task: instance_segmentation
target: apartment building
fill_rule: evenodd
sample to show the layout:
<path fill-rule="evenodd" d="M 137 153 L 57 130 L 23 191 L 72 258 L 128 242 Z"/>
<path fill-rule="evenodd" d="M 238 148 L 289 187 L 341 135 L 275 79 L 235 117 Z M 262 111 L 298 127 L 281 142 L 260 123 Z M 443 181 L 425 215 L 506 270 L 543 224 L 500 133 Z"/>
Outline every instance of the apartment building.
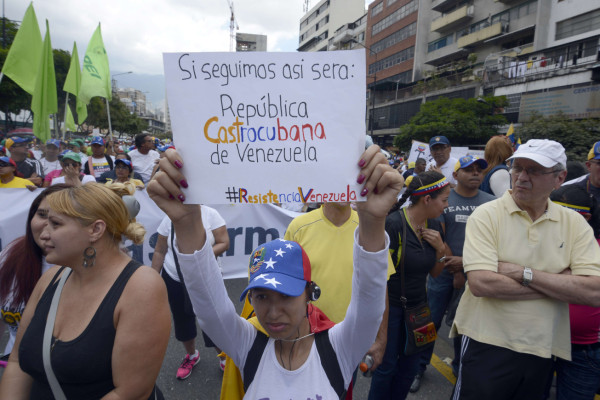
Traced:
<path fill-rule="evenodd" d="M 299 39 L 299 44 L 298 51 L 324 51 L 328 50 L 329 39 L 334 33 L 339 28 L 343 25 L 361 18 L 364 14 L 365 5 L 364 0 L 321 0 L 309 10 L 302 18 L 300 22 Z"/>
<path fill-rule="evenodd" d="M 595 0 L 376 0 L 370 4 L 365 42 L 371 50 L 367 61 L 369 73 L 377 84 L 371 83 L 376 95 L 372 99 L 369 122 L 379 143 L 389 143 L 400 127 L 418 112 L 421 103 L 443 96 L 469 98 L 484 95 L 506 95 L 511 103 L 505 111 L 508 121 L 521 121 L 533 111 L 549 113 L 558 109 L 576 117 L 597 115 L 585 113 L 584 109 L 599 109 L 592 104 L 600 104 L 600 90 L 596 90 L 600 74 L 598 55 L 600 32 L 600 2 Z M 556 106 L 535 106 L 545 104 L 540 93 L 565 89 L 577 92 L 565 95 L 562 108 Z M 577 87 L 592 87 L 588 90 L 577 90 Z"/>

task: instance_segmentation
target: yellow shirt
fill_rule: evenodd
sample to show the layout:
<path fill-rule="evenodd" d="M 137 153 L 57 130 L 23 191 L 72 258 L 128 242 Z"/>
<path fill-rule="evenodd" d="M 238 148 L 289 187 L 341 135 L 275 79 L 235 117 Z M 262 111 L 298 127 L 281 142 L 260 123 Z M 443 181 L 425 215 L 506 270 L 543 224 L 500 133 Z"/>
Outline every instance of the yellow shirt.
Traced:
<path fill-rule="evenodd" d="M 575 212 L 548 201 L 547 212 L 535 221 L 515 204 L 509 189 L 500 199 L 479 206 L 467 220 L 463 259 L 465 272 L 483 270 L 497 272 L 499 261 L 509 262 L 551 273 L 559 273 L 569 266 L 573 275 L 589 275 L 600 276 L 600 248 L 587 221 Z M 514 351 L 549 358 L 554 355 L 570 361 L 571 356 L 569 310 L 567 303 L 548 298 L 535 300 L 506 300 L 473 296 L 467 283 L 465 292 L 460 302 L 450 335 L 462 334 L 481 342 L 510 349 Z"/>
<path fill-rule="evenodd" d="M 284 238 L 298 242 L 305 250 L 311 262 L 311 278 L 322 289 L 320 298 L 314 304 L 322 310 L 332 322 L 339 323 L 344 319 L 351 297 L 353 268 L 353 254 L 354 232 L 358 224 L 358 214 L 352 209 L 350 218 L 341 226 L 337 227 L 326 218 L 322 208 L 306 213 L 295 218 L 287 228 Z M 388 278 L 396 271 L 388 254 Z"/>
<path fill-rule="evenodd" d="M 0 181 L 0 188 L 25 188 L 29 185 L 36 186 L 30 180 L 17 177 L 13 177 L 15 178 L 9 182 L 5 184 Z"/>

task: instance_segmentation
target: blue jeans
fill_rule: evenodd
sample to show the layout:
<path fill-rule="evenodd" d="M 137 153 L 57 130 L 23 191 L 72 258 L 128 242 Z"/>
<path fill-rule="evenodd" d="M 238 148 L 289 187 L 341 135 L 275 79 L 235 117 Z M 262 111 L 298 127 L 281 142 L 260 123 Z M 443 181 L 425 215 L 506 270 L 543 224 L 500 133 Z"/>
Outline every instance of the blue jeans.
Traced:
<path fill-rule="evenodd" d="M 583 348 L 579 347 L 572 349 L 572 360 L 571 362 L 558 358 L 556 362 L 557 384 L 557 400 L 589 400 L 594 399 L 595 394 L 600 384 L 600 348 Z"/>
<path fill-rule="evenodd" d="M 431 311 L 432 319 L 437 331 L 440 329 L 442 321 L 451 299 L 454 290 L 453 283 L 453 276 L 451 273 L 444 269 L 438 277 L 434 278 L 431 275 L 428 277 L 427 290 L 428 303 Z M 423 374 L 430 362 L 434 349 L 433 347 L 420 353 L 420 359 L 418 372 Z M 460 349 L 460 341 L 458 345 Z"/>
<path fill-rule="evenodd" d="M 409 356 L 403 355 L 406 339 L 406 330 L 404 322 L 404 313 L 402 308 L 390 305 L 389 308 L 387 338 L 387 343 L 382 363 L 374 372 L 372 378 L 368 399 L 371 400 L 383 400 L 387 399 L 400 400 L 405 399 L 409 391 L 412 381 L 417 373 L 420 353 Z"/>

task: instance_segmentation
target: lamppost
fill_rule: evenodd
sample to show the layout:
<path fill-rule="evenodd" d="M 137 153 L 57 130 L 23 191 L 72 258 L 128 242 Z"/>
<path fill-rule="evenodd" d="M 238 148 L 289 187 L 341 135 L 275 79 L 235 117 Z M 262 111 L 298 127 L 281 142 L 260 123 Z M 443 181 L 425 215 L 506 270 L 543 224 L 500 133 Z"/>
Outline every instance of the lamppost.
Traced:
<path fill-rule="evenodd" d="M 375 89 L 377 82 L 377 77 L 376 75 L 377 69 L 376 67 L 373 76 L 374 79 L 372 89 L 369 90 L 372 96 L 371 115 L 369 119 L 370 125 L 370 135 L 373 139 L 374 120 L 375 114 L 374 116 L 375 108 Z M 370 54 L 375 55 L 375 65 L 377 62 L 377 54 L 369 47 L 368 47 L 354 39 L 351 39 L 350 41 L 361 46 L 370 52 Z M 371 75 L 367 71 L 367 76 Z"/>
<path fill-rule="evenodd" d="M 117 91 L 117 80 L 113 78 L 117 77 L 115 76 L 131 74 L 134 72 L 130 71 L 127 71 L 129 72 L 120 73 L 112 75 L 112 79 L 111 81 L 112 87 L 112 91 L 115 92 Z"/>

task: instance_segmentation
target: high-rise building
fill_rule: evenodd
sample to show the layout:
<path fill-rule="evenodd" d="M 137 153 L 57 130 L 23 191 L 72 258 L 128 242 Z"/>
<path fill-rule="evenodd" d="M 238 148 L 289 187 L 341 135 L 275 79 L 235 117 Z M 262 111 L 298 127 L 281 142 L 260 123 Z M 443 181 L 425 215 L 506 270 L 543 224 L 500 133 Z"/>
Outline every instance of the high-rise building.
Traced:
<path fill-rule="evenodd" d="M 243 51 L 267 51 L 267 35 L 261 35 L 245 33 L 236 33 L 236 51 L 240 52 Z"/>
<path fill-rule="evenodd" d="M 334 33 L 339 28 L 345 24 L 355 21 L 364 15 L 364 0 L 321 0 L 306 13 L 302 18 L 300 22 L 299 41 L 298 51 L 326 51 L 328 48 L 329 39 Z"/>

